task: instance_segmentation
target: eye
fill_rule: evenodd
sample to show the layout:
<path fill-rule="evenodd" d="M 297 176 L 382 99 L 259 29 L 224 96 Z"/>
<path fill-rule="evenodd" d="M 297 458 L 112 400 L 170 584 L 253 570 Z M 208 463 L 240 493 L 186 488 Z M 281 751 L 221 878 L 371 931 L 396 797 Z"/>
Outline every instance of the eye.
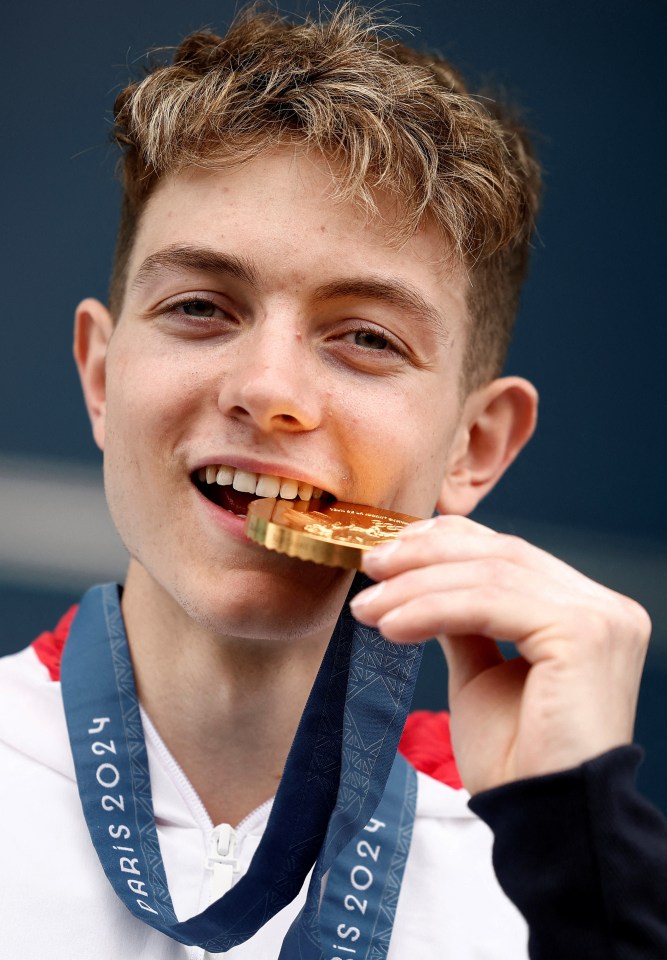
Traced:
<path fill-rule="evenodd" d="M 414 362 L 413 353 L 405 342 L 379 324 L 346 318 L 339 326 L 335 325 L 328 338 L 336 357 L 352 368 L 371 374 L 376 374 L 396 372 L 406 364 Z"/>
<path fill-rule="evenodd" d="M 367 330 L 361 330 L 354 333 L 354 343 L 358 346 L 374 350 L 381 351 L 388 349 L 390 346 L 388 339 L 375 331 Z"/>
<path fill-rule="evenodd" d="M 204 292 L 192 291 L 178 299 L 174 298 L 157 305 L 152 311 L 152 315 L 160 327 L 168 334 L 179 337 L 194 338 L 220 337 L 234 331 L 238 325 L 237 318 L 232 309 L 227 307 L 226 298 Z"/>
<path fill-rule="evenodd" d="M 217 308 L 212 302 L 202 299 L 195 299 L 195 300 L 184 302 L 178 305 L 186 315 L 198 318 L 209 318 L 213 316 Z"/>
<path fill-rule="evenodd" d="M 369 325 L 355 325 L 355 328 L 343 333 L 341 339 L 351 347 L 359 357 L 368 356 L 372 354 L 382 355 L 383 359 L 390 360 L 395 360 L 406 357 L 406 349 L 402 343 L 380 326 Z"/>

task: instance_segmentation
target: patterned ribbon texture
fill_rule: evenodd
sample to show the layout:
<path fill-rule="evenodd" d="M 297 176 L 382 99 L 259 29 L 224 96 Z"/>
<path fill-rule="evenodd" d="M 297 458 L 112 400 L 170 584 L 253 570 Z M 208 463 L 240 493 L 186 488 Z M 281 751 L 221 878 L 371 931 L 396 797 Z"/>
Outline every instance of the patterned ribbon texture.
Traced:
<path fill-rule="evenodd" d="M 392 645 L 375 631 L 357 624 L 345 604 L 303 713 L 263 837 L 246 874 L 226 894 L 195 917 L 179 922 L 171 901 L 155 826 L 147 755 L 130 656 L 121 613 L 119 586 L 110 584 L 90 589 L 83 599 L 66 644 L 62 664 L 63 697 L 81 801 L 93 844 L 111 885 L 128 909 L 137 917 L 177 941 L 220 953 L 244 942 L 297 895 L 315 863 L 305 907 L 289 931 L 280 956 L 281 960 L 320 960 L 338 957 L 380 959 L 385 957 L 414 817 L 417 776 L 395 753 L 411 701 L 422 650 L 421 645 Z M 356 575 L 348 599 L 369 583 L 362 575 Z"/>

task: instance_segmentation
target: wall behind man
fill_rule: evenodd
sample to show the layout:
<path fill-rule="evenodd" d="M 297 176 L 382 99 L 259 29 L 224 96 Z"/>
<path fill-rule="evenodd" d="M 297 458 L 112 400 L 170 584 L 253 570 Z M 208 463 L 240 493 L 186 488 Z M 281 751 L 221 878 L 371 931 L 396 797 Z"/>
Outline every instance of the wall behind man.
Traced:
<path fill-rule="evenodd" d="M 636 596 L 650 609 L 656 626 L 637 738 L 651 751 L 643 781 L 648 792 L 667 808 L 667 780 L 660 762 L 667 746 L 660 700 L 667 688 L 666 512 L 662 500 L 666 464 L 661 386 L 666 355 L 663 296 L 664 130 L 660 98 L 666 6 L 661 0 L 589 0 L 433 1 L 399 8 L 403 20 L 415 26 L 414 42 L 440 49 L 473 81 L 502 87 L 524 107 L 525 120 L 536 132 L 546 175 L 544 209 L 508 372 L 530 376 L 541 392 L 541 425 L 536 437 L 478 517 L 529 537 L 612 586 Z M 124 553 L 105 521 L 99 488 L 99 457 L 91 441 L 69 352 L 72 309 L 83 295 L 105 296 L 117 214 L 118 191 L 113 179 L 115 155 L 108 142 L 112 100 L 129 75 L 140 76 L 146 48 L 174 44 L 186 31 L 206 25 L 225 27 L 235 4 L 208 0 L 49 4 L 43 1 L 6 11 L 4 55 L 3 260 L 4 316 L 0 368 L 0 649 L 22 647 L 94 578 L 123 575 Z M 441 670 L 422 674 L 418 703 L 435 706 L 443 703 Z"/>

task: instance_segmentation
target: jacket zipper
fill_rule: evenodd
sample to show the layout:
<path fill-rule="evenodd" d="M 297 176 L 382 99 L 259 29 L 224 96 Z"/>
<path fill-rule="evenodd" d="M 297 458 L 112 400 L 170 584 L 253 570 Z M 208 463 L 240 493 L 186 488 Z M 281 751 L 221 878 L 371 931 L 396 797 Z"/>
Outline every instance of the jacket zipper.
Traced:
<path fill-rule="evenodd" d="M 236 833 L 230 824 L 224 823 L 215 827 L 211 833 L 209 840 L 208 853 L 208 863 L 212 870 L 212 898 L 214 902 L 231 889 L 234 875 L 238 870 L 238 861 L 235 855 L 236 851 Z"/>
<path fill-rule="evenodd" d="M 212 901 L 213 903 L 232 888 L 234 873 L 238 871 L 238 861 L 235 856 L 236 848 L 236 833 L 230 824 L 224 823 L 215 827 L 210 834 L 207 855 L 208 866 L 212 871 L 212 882 L 211 887 Z M 214 954 L 204 951 L 202 960 L 215 960 L 220 954 Z"/>

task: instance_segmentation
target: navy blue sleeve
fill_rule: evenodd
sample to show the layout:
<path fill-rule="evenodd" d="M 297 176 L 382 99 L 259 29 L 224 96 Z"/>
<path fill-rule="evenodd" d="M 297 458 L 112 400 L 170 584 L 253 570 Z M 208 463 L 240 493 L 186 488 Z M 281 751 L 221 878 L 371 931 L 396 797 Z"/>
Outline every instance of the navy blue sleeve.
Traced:
<path fill-rule="evenodd" d="M 494 834 L 493 863 L 501 887 L 526 918 L 530 929 L 529 952 L 533 960 L 667 960 L 667 819 L 638 793 L 635 786 L 636 771 L 643 753 L 635 746 L 617 748 L 572 770 L 516 782 L 478 794 L 469 801 L 470 808 L 490 826 Z"/>

